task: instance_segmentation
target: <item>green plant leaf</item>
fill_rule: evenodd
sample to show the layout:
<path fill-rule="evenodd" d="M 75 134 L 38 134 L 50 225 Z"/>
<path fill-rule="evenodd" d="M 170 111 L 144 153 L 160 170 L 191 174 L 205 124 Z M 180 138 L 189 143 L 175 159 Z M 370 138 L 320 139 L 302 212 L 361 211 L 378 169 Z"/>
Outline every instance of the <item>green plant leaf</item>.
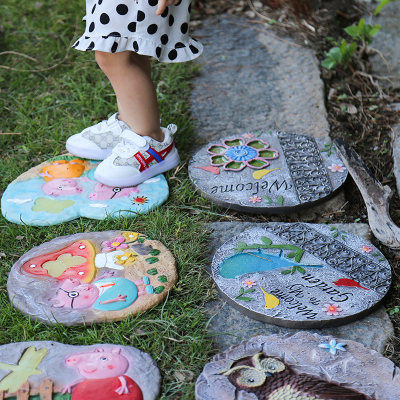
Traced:
<path fill-rule="evenodd" d="M 291 273 L 291 270 L 283 270 L 285 271 L 281 271 L 282 276 L 283 275 L 287 275 Z"/>
<path fill-rule="evenodd" d="M 245 294 L 254 292 L 256 290 L 252 288 L 251 288 L 243 292 L 245 293 Z"/>
<path fill-rule="evenodd" d="M 339 236 L 339 232 L 337 231 L 333 233 L 333 237 L 335 238 Z"/>
<path fill-rule="evenodd" d="M 244 288 L 240 288 L 239 292 L 239 296 L 240 295 L 244 294 Z"/>
<path fill-rule="evenodd" d="M 168 280 L 166 276 L 164 275 L 159 276 L 158 279 L 157 277 L 158 281 L 165 283 L 169 281 Z"/>
<path fill-rule="evenodd" d="M 160 250 L 154 249 L 150 251 L 150 253 L 152 256 L 156 256 L 160 254 Z"/>
<path fill-rule="evenodd" d="M 288 258 L 294 258 L 296 255 L 296 253 L 289 253 L 285 256 Z"/>
<path fill-rule="evenodd" d="M 277 201 L 278 206 L 279 205 L 283 205 L 284 199 L 284 197 L 283 196 L 279 196 L 278 200 Z"/>
<path fill-rule="evenodd" d="M 267 203 L 268 204 L 272 204 L 273 202 L 273 201 L 270 197 L 266 196 L 264 197 Z"/>

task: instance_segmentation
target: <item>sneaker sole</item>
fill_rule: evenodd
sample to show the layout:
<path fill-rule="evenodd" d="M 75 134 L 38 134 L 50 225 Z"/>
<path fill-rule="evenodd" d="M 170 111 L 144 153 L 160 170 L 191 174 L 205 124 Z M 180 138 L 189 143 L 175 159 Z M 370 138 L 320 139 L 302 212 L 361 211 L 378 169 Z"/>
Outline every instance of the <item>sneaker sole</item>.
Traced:
<path fill-rule="evenodd" d="M 83 149 L 72 145 L 67 141 L 66 145 L 66 149 L 72 154 L 78 157 L 89 159 L 98 160 L 103 160 L 108 157 L 111 153 L 113 149 L 101 150 L 103 149 L 93 150 Z"/>
<path fill-rule="evenodd" d="M 180 161 L 179 154 L 175 148 L 175 152 L 171 153 L 167 159 L 157 164 L 150 167 L 144 171 L 131 177 L 120 178 L 112 179 L 97 174 L 97 170 L 95 171 L 94 176 L 96 180 L 108 186 L 115 187 L 125 187 L 136 186 L 153 177 L 157 175 L 165 172 L 172 169 L 179 165 Z"/>

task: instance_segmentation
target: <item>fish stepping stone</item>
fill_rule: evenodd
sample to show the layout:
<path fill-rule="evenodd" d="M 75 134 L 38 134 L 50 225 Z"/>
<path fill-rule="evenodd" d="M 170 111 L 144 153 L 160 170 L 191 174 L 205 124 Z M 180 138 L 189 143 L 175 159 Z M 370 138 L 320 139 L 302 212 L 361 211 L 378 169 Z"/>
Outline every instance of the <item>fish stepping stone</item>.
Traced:
<path fill-rule="evenodd" d="M 116 217 L 127 216 L 132 217 L 138 214 L 146 213 L 162 204 L 168 198 L 169 192 L 168 183 L 163 175 L 158 175 L 134 187 L 110 187 L 95 181 L 94 172 L 99 162 L 83 159 L 68 155 L 61 155 L 30 169 L 9 184 L 1 199 L 2 212 L 5 218 L 13 223 L 40 226 L 47 226 L 61 223 L 81 217 L 101 220 L 109 216 Z"/>
<path fill-rule="evenodd" d="M 233 400 L 240 399 L 265 400 L 269 399 L 314 400 L 330 399 L 355 400 L 393 400 L 399 398 L 400 370 L 390 360 L 354 341 L 340 339 L 330 336 L 324 336 L 303 331 L 295 334 L 263 336 L 256 336 L 215 356 L 204 368 L 196 383 L 195 396 L 196 400 Z"/>
<path fill-rule="evenodd" d="M 64 325 L 76 325 L 85 323 L 121 320 L 127 316 L 143 312 L 163 301 L 177 280 L 176 263 L 174 257 L 161 242 L 150 239 L 139 233 L 131 231 L 105 231 L 103 232 L 80 233 L 69 236 L 59 237 L 30 250 L 14 264 L 9 275 L 7 286 L 10 300 L 15 307 L 28 316 L 46 323 L 60 323 Z"/>
<path fill-rule="evenodd" d="M 345 181 L 348 173 L 331 143 L 308 136 L 275 131 L 246 132 L 240 136 L 232 136 L 211 142 L 196 152 L 189 164 L 189 176 L 202 195 L 221 206 L 251 213 L 283 213 L 295 211 L 301 208 L 308 207 L 322 201 L 335 193 Z"/>
<path fill-rule="evenodd" d="M 155 400 L 158 396 L 160 385 L 160 372 L 151 356 L 133 347 L 108 344 L 99 344 L 88 346 L 76 346 L 47 341 L 33 341 L 7 344 L 0 346 L 0 398 L 10 398 L 27 399 L 39 395 L 41 399 L 87 400 L 91 399 L 102 400 Z"/>
<path fill-rule="evenodd" d="M 251 228 L 234 237 L 217 249 L 212 261 L 212 276 L 222 296 L 237 309 L 252 318 L 281 326 L 295 328 L 321 328 L 340 325 L 361 318 L 376 308 L 389 290 L 391 282 L 391 268 L 384 256 L 370 243 L 356 235 L 340 231 L 336 228 L 326 225 L 299 223 L 268 223 L 265 228 Z"/>

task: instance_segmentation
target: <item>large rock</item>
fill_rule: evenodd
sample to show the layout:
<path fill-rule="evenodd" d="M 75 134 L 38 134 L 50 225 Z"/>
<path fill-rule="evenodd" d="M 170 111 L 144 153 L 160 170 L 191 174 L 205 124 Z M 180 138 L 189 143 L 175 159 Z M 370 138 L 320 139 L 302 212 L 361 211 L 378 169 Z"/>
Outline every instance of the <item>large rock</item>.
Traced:
<path fill-rule="evenodd" d="M 381 25 L 381 30 L 375 37 L 371 45 L 375 49 L 379 51 L 374 54 L 370 57 L 374 74 L 381 78 L 379 84 L 400 88 L 400 43 L 399 39 L 400 33 L 400 1 L 393 1 L 384 7 L 379 15 L 369 20 L 369 23 Z M 372 11 L 375 8 L 369 7 Z"/>
<path fill-rule="evenodd" d="M 201 74 L 194 80 L 194 89 L 192 93 L 192 111 L 197 123 L 196 129 L 200 137 L 200 142 L 204 143 L 224 136 L 240 134 L 249 130 L 266 129 L 275 129 L 289 132 L 304 133 L 318 137 L 327 136 L 329 130 L 324 103 L 323 87 L 317 60 L 311 49 L 300 46 L 289 39 L 278 37 L 272 32 L 250 23 L 247 19 L 224 15 L 206 20 L 203 28 L 196 31 L 196 35 L 200 37 L 205 47 L 201 60 L 202 68 Z"/>
<path fill-rule="evenodd" d="M 254 320 L 242 314 L 224 301 L 220 299 L 207 304 L 207 311 L 211 318 L 208 328 L 211 335 L 215 336 L 215 340 L 219 348 L 224 349 L 245 339 L 258 334 L 268 335 L 277 333 L 281 334 L 298 331 L 295 329 L 285 328 Z M 380 308 L 373 313 L 361 319 L 346 325 L 312 330 L 322 334 L 329 334 L 334 336 L 361 342 L 366 346 L 383 353 L 387 340 L 394 334 L 391 322 L 384 309 Z M 254 227 L 266 227 L 264 223 L 219 222 L 207 225 L 211 231 L 210 258 L 222 244 L 246 229 Z M 369 241 L 371 234 L 367 224 L 339 224 L 335 226 L 341 231 L 345 231 L 356 234 Z"/>

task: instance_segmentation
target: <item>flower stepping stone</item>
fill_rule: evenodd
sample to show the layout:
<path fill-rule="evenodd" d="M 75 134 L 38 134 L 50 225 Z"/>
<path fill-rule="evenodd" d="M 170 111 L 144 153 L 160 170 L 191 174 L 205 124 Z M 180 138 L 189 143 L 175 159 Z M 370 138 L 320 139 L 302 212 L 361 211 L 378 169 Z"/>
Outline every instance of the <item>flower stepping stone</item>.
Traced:
<path fill-rule="evenodd" d="M 346 340 L 304 332 L 299 332 L 293 335 L 285 335 L 257 336 L 236 346 L 230 348 L 217 356 L 205 366 L 196 383 L 195 396 L 196 400 L 216 400 L 257 399 L 261 400 L 274 399 L 303 399 L 316 400 L 320 399 L 389 400 L 397 399 L 399 395 L 400 379 L 400 370 L 390 360 L 354 341 Z"/>
<path fill-rule="evenodd" d="M 390 288 L 391 280 L 391 269 L 387 260 L 372 244 L 357 236 L 340 231 L 336 228 L 325 225 L 298 223 L 269 223 L 263 228 L 251 228 L 234 237 L 217 249 L 212 262 L 212 274 L 218 289 L 224 298 L 243 313 L 255 319 L 281 326 L 296 328 L 321 328 L 340 325 L 354 320 L 366 315 L 380 303 Z"/>
<path fill-rule="evenodd" d="M 84 323 L 120 320 L 130 315 L 143 312 L 164 300 L 177 280 L 176 263 L 172 255 L 162 243 L 148 238 L 136 232 L 120 231 L 107 231 L 103 232 L 81 233 L 54 239 L 30 250 L 14 264 L 9 275 L 7 286 L 10 300 L 15 307 L 25 314 L 46 323 L 60 323 L 66 325 L 76 325 Z"/>
<path fill-rule="evenodd" d="M 7 344 L 0 346 L 0 398 L 28 399 L 32 396 L 39 396 L 43 399 L 87 400 L 91 399 L 102 400 L 155 400 L 158 396 L 160 385 L 160 374 L 155 362 L 149 355 L 133 347 L 107 344 L 102 344 L 87 346 L 76 346 L 47 341 L 32 341 Z"/>
<path fill-rule="evenodd" d="M 14 223 L 38 226 L 48 226 L 72 220 L 81 217 L 85 217 L 93 219 L 103 219 L 107 217 L 132 216 L 147 212 L 162 204 L 168 198 L 169 190 L 167 182 L 163 175 L 159 175 L 150 179 L 135 187 L 110 187 L 97 182 L 94 177 L 94 171 L 99 162 L 82 159 L 67 155 L 61 155 L 41 164 L 27 171 L 9 184 L 1 199 L 2 212 L 5 218 Z"/>
<path fill-rule="evenodd" d="M 256 133 L 246 133 L 238 137 L 231 137 L 210 143 L 199 150 L 192 158 L 189 165 L 189 175 L 194 184 L 206 198 L 219 205 L 241 211 L 256 213 L 279 213 L 288 212 L 312 205 L 330 196 L 343 184 L 347 176 L 347 172 L 331 143 L 327 143 L 322 139 L 317 139 L 304 135 L 299 135 L 273 131 L 267 131 Z"/>

